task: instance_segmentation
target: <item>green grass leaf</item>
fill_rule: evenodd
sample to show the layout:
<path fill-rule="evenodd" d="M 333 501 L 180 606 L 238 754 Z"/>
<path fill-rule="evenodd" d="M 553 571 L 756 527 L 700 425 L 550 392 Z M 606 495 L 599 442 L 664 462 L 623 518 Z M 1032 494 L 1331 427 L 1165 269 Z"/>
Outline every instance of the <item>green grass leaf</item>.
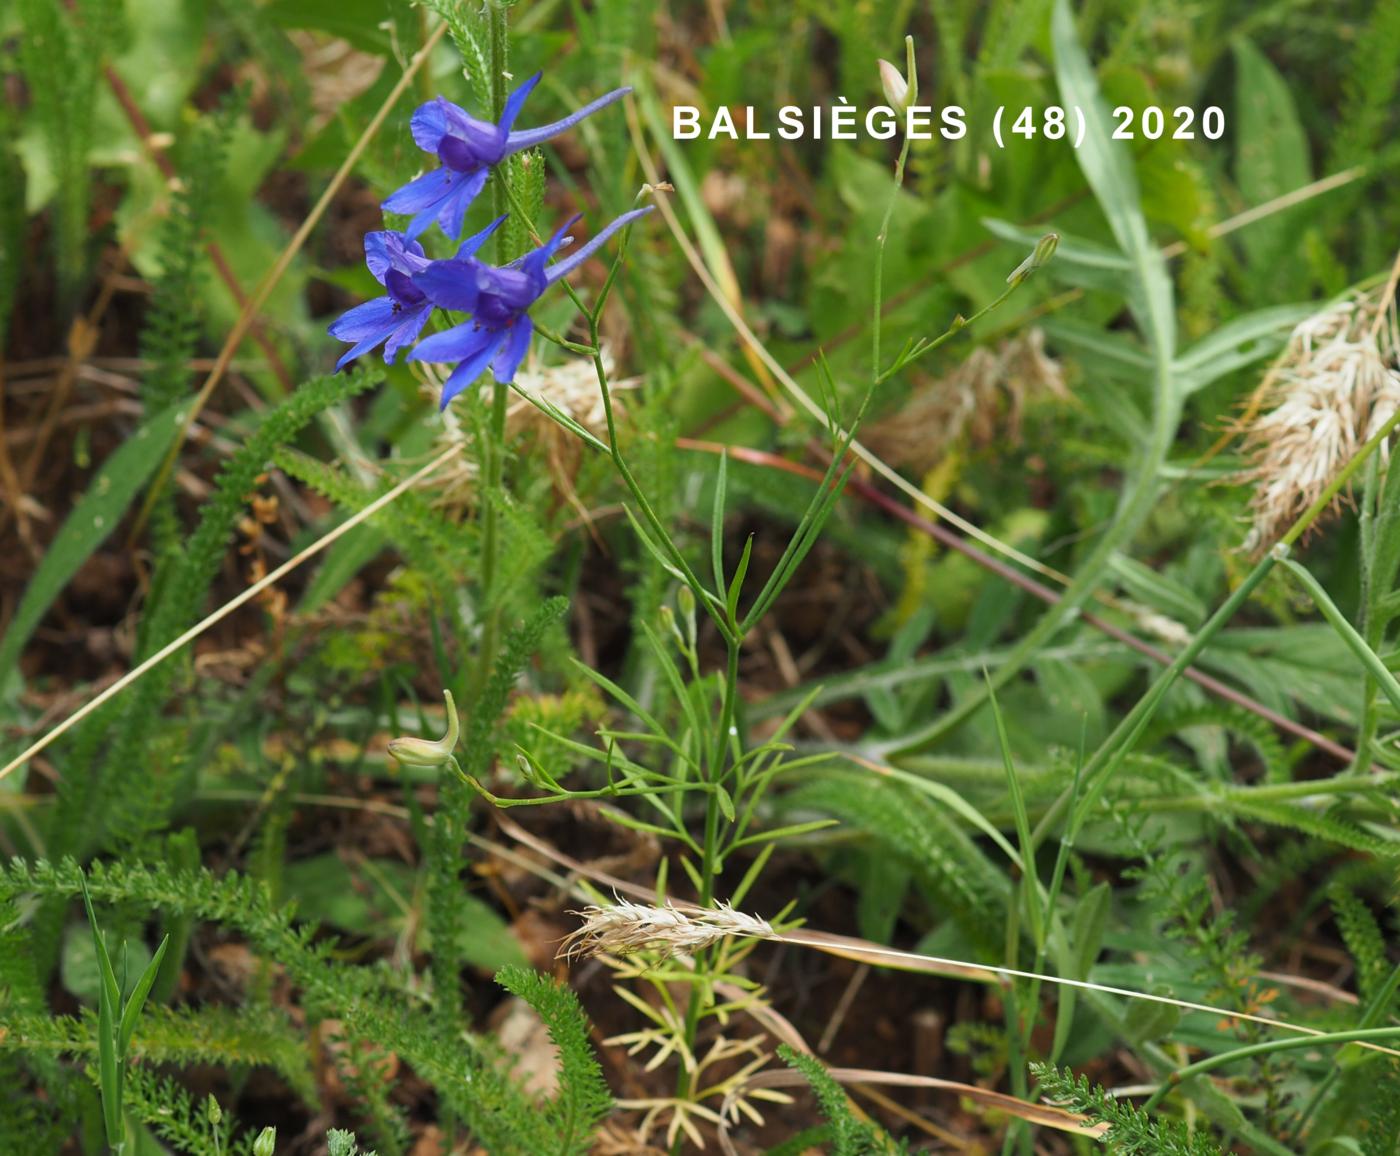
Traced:
<path fill-rule="evenodd" d="M 19 657 L 36 627 L 82 565 L 115 530 L 126 510 L 155 469 L 173 441 L 183 406 L 175 405 L 147 420 L 139 430 L 107 459 L 49 547 L 30 581 L 0 644 L 0 698 L 9 690 Z"/>

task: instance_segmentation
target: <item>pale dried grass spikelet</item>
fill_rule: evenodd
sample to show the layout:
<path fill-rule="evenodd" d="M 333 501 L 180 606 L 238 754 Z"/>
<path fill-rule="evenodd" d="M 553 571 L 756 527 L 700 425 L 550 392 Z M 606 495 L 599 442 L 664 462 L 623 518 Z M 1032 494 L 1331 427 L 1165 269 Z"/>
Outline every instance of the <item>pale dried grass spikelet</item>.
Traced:
<path fill-rule="evenodd" d="M 933 468 L 966 433 L 974 445 L 987 446 L 1002 434 L 1014 445 L 1020 441 L 1026 403 L 1041 396 L 1065 401 L 1069 396 L 1061 364 L 1045 352 L 1043 331 L 1033 328 L 1000 343 L 995 350 L 979 346 L 951 373 L 916 390 L 900 410 L 868 426 L 864 439 L 873 451 L 890 464 L 924 473 Z"/>
<path fill-rule="evenodd" d="M 679 953 L 692 954 L 726 937 L 771 938 L 777 934 L 768 921 L 736 911 L 724 903 L 710 910 L 681 911 L 669 902 L 663 906 L 639 904 L 618 898 L 611 907 L 589 906 L 575 913 L 584 919 L 583 925 L 564 939 L 559 955 L 567 957 L 603 953 L 623 955 L 646 950 L 657 951 L 667 957 Z"/>
<path fill-rule="evenodd" d="M 1274 543 L 1318 498 L 1360 447 L 1386 423 L 1400 405 L 1400 340 L 1391 286 L 1383 292 L 1354 295 L 1332 304 L 1297 326 L 1271 376 L 1263 404 L 1269 408 L 1246 428 L 1243 446 L 1252 463 L 1239 477 L 1255 485 L 1250 505 L 1252 524 L 1242 549 L 1257 556 Z"/>
<path fill-rule="evenodd" d="M 596 368 L 591 359 L 575 356 L 555 365 L 540 368 L 535 361 L 515 375 L 516 389 L 531 397 L 551 404 L 606 442 L 606 414 Z M 524 452 L 547 461 L 557 493 L 576 509 L 583 523 L 591 526 L 591 515 L 577 496 L 574 485 L 585 447 L 580 438 L 565 428 L 530 401 L 515 394 L 508 412 L 507 436 L 524 438 L 529 445 Z M 619 395 L 639 387 L 641 378 L 615 379 L 615 361 L 608 345 L 600 344 L 600 359 L 609 384 L 614 420 L 619 426 L 627 420 L 627 409 Z"/>
<path fill-rule="evenodd" d="M 557 365 L 538 367 L 534 362 L 516 374 L 515 384 L 521 392 L 553 404 L 591 432 L 602 436 L 606 429 L 606 416 L 595 365 L 584 357 L 574 357 Z M 576 439 L 528 401 L 517 396 L 513 398 L 508 414 L 511 434 L 537 432 L 543 438 L 558 439 L 574 447 L 579 446 Z M 601 359 L 613 398 L 614 418 L 621 421 L 627 411 L 616 395 L 638 388 L 641 378 L 615 379 L 616 365 L 610 348 L 605 342 L 600 349 Z"/>
<path fill-rule="evenodd" d="M 588 358 L 572 357 L 559 364 L 541 367 L 534 358 L 515 375 L 515 386 L 519 391 L 552 404 L 583 427 L 606 440 L 606 415 L 595 367 Z M 582 460 L 583 443 L 527 399 L 513 392 L 507 412 L 507 437 L 512 440 L 522 437 L 530 439 L 525 452 L 547 461 L 559 492 L 575 506 L 579 505 L 571 484 Z M 479 479 L 471 425 L 455 412 L 458 402 L 442 412 L 442 430 L 428 454 L 429 459 L 452 447 L 461 451 L 446 465 L 421 485 L 434 493 L 434 505 L 450 513 L 463 515 L 476 505 Z M 618 395 L 638 388 L 641 378 L 614 379 L 615 359 L 605 343 L 600 355 L 608 377 L 615 421 L 624 422 L 628 411 Z M 435 367 L 424 367 L 424 393 L 435 398 L 440 396 L 444 374 Z"/>

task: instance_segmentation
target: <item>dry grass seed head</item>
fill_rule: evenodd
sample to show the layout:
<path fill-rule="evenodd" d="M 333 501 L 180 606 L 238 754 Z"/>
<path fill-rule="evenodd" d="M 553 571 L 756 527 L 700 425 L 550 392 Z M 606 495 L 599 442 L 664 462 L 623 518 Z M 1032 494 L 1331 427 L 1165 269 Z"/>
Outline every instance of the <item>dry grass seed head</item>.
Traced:
<path fill-rule="evenodd" d="M 1036 397 L 1069 398 L 1061 364 L 1044 352 L 1044 332 L 1032 329 L 1002 342 L 994 349 L 979 346 L 949 374 L 916 390 L 900 410 L 868 426 L 865 440 L 873 451 L 890 464 L 926 474 L 966 433 L 976 446 L 991 445 L 1001 433 L 1013 444 L 1019 444 L 1025 405 Z"/>
<path fill-rule="evenodd" d="M 564 940 L 560 954 L 569 957 L 602 953 L 624 955 L 646 950 L 657 951 L 666 959 L 677 953 L 692 954 L 727 937 L 770 938 L 776 935 L 771 925 L 761 918 L 738 912 L 723 904 L 712 910 L 684 912 L 671 905 L 653 906 L 617 899 L 613 906 L 602 907 L 591 905 L 576 913 L 583 917 L 585 923 Z"/>
<path fill-rule="evenodd" d="M 583 443 L 519 393 L 547 401 L 594 434 L 605 437 L 606 417 L 595 367 L 590 359 L 574 356 L 558 364 L 542 367 L 535 357 L 515 375 L 516 390 L 507 412 L 507 438 L 511 441 L 524 437 L 530 439 L 528 452 L 548 462 L 558 494 L 585 514 L 572 487 L 582 459 Z M 476 507 L 479 478 L 471 425 L 450 405 L 442 414 L 442 429 L 428 453 L 429 458 L 454 448 L 460 451 L 450 463 L 424 482 L 421 488 L 432 492 L 434 505 L 451 516 L 463 517 Z M 638 388 L 641 378 L 614 379 L 615 363 L 611 350 L 603 344 L 601 358 L 613 398 L 614 419 L 621 423 L 628 413 L 617 395 Z M 441 393 L 444 374 L 425 365 L 423 391 L 436 399 Z"/>
<path fill-rule="evenodd" d="M 1400 407 L 1400 372 L 1396 372 L 1400 342 L 1393 299 L 1383 303 L 1373 294 L 1352 296 L 1332 304 L 1295 327 L 1266 396 L 1267 409 L 1245 431 L 1244 448 L 1252 463 L 1240 478 L 1255 485 L 1250 502 L 1252 524 L 1243 548 L 1255 555 L 1262 553 L 1317 499 L 1356 452 Z"/>

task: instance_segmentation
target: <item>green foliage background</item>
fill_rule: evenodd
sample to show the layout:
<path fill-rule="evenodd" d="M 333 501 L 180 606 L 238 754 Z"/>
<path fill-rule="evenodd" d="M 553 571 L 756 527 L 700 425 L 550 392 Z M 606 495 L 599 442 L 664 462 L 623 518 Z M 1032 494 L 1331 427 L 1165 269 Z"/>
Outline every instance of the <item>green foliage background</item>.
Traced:
<path fill-rule="evenodd" d="M 333 1120 L 329 1152 L 407 1153 L 427 1123 L 493 1152 L 588 1152 L 601 1122 L 636 1128 L 639 1113 L 614 1106 L 616 1062 L 670 1094 L 588 1024 L 608 1004 L 532 971 L 507 911 L 472 872 L 494 833 L 473 784 L 508 799 L 578 796 L 623 832 L 664 838 L 662 886 L 780 913 L 918 952 L 1261 1014 L 1330 1034 L 1313 1049 L 1268 1050 L 1271 1027 L 1020 978 L 958 1001 L 959 980 L 877 972 L 888 1008 L 939 1007 L 958 1076 L 1107 1123 L 1104 1144 L 1120 1152 L 1395 1152 L 1400 1085 L 1392 1057 L 1330 1036 L 1396 1025 L 1396 775 L 1396 476 L 1379 453 L 1352 478 L 1351 501 L 1293 548 L 1306 570 L 1251 570 L 1239 440 L 1213 452 L 1298 324 L 1349 290 L 1380 291 L 1398 248 L 1400 5 L 1344 4 L 870 0 L 714 5 L 528 0 L 504 8 L 362 0 L 21 0 L 0 16 L 0 313 L 8 541 L 30 518 L 17 501 L 25 476 L 44 510 L 22 580 L 0 603 L 0 759 L 7 762 L 99 688 L 45 638 L 82 611 L 69 586 L 86 565 L 121 559 L 128 666 L 151 656 L 246 584 L 245 524 L 255 495 L 289 504 L 275 551 L 293 553 L 380 497 L 431 455 L 460 450 L 438 477 L 346 534 L 286 585 L 287 602 L 242 612 L 232 636 L 259 654 L 235 679 L 210 674 L 186 647 L 0 784 L 0 840 L 14 860 L 0 879 L 0 1152 L 102 1151 L 111 993 L 77 896 L 85 877 L 111 954 L 125 941 L 131 982 L 170 935 L 133 1038 L 122 1096 L 130 1151 L 269 1152 L 249 1074 L 260 1069 L 295 1113 Z M 325 325 L 378 288 L 358 257 L 381 200 L 422 165 L 407 128 L 412 107 L 438 93 L 487 116 L 493 31 L 504 24 L 515 82 L 543 70 L 527 121 L 542 124 L 625 82 L 635 95 L 509 169 L 510 184 L 541 227 L 581 210 L 589 233 L 631 206 L 654 164 L 681 232 L 719 286 L 712 295 L 659 213 L 634 230 L 600 329 L 618 360 L 619 452 L 686 560 L 747 609 L 780 559 L 801 563 L 735 665 L 737 707 L 725 697 L 723 640 L 683 599 L 664 547 L 638 543 L 609 457 L 514 418 L 493 470 L 484 390 L 440 416 L 408 364 L 325 377 L 339 352 Z M 862 468 L 839 499 L 821 483 L 830 431 L 804 417 L 732 323 L 719 296 L 803 390 L 850 418 L 869 397 L 863 436 L 878 450 L 900 426 L 915 448 L 896 464 L 914 488 L 1065 578 L 1053 607 L 875 506 Z M 898 141 L 669 139 L 669 105 L 735 110 L 881 103 L 877 58 L 901 61 L 905 34 L 917 44 L 920 103 L 966 109 L 966 137 L 913 143 L 902 185 L 894 177 Z M 444 19 L 449 26 L 262 307 L 195 439 L 182 434 L 209 359 L 413 58 Z M 991 139 L 994 110 L 1078 106 L 1093 121 L 1102 105 L 1224 110 L 1222 139 Z M 752 1150 L 895 1150 L 902 1144 L 856 1114 L 818 1062 L 791 1053 L 816 1095 L 743 1135 Z M 535 1008 L 558 1052 L 557 1091 L 537 1101 L 482 1023 L 501 987 Z M 993 311 L 871 390 L 872 311 L 888 358 L 992 303 L 1040 234 L 1055 231 L 1057 256 Z M 440 733 L 441 687 L 469 702 L 459 778 L 390 765 L 387 736 Z M 1091 1145 L 946 1098 L 926 1114 L 1007 1152 Z M 398 856 L 324 845 L 305 815 L 380 808 L 403 833 Z M 255 974 L 235 1000 L 191 996 L 207 945 L 226 937 L 247 947 Z M 1123 631 L 1173 654 L 1205 627 L 1196 666 L 1252 701 L 1230 703 L 1193 681 L 1164 682 Z M 130 402 L 58 434 L 42 474 L 23 454 L 51 399 L 93 400 Z M 979 394 L 958 374 L 1028 339 L 1052 359 L 1062 390 L 1005 369 Z M 686 779 L 732 753 L 719 717 L 754 761 L 746 798 Z M 587 339 L 562 292 L 534 312 L 544 328 Z M 1260 706 L 1355 752 L 1348 761 L 1275 725 Z M 404 1062 L 430 1090 L 411 1102 L 375 1063 Z M 1105 1090 L 1144 1083 L 1163 1090 L 1141 1109 Z M 537 341 L 547 373 L 578 357 Z M 531 243 L 517 218 L 503 242 L 514 257 Z M 149 287 L 127 302 L 112 271 Z M 350 1095 L 328 1098 L 324 1063 Z M 883 234 L 883 292 L 871 278 Z M 826 1004 L 801 1025 L 820 1036 Z"/>

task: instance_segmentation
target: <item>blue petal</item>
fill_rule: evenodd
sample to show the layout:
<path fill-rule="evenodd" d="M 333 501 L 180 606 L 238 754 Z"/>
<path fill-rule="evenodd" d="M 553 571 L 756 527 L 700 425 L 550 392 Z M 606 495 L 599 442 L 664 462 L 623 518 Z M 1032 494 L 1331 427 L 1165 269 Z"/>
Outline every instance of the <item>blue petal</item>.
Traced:
<path fill-rule="evenodd" d="M 499 127 L 504 133 L 509 133 L 526 100 L 541 79 L 542 73 L 538 72 L 521 85 L 509 96 L 505 103 Z"/>
<path fill-rule="evenodd" d="M 488 149 L 484 155 L 480 153 L 464 140 L 450 135 L 444 136 L 436 151 L 443 164 L 460 173 L 474 172 L 481 168 L 494 164 L 493 149 Z"/>
<path fill-rule="evenodd" d="M 439 95 L 433 100 L 418 107 L 411 117 L 410 125 L 413 138 L 420 148 L 431 153 L 436 153 L 443 136 L 452 131 L 456 118 L 468 116 L 463 109 Z"/>
<path fill-rule="evenodd" d="M 438 223 L 447 236 L 455 240 L 461 234 L 465 216 L 467 210 L 486 183 L 488 173 L 485 168 L 466 177 L 442 204 L 437 214 Z"/>
<path fill-rule="evenodd" d="M 492 365 L 493 374 L 497 383 L 504 384 L 511 383 L 519 367 L 528 352 L 533 331 L 533 325 L 528 315 L 522 315 L 510 329 L 507 341 L 503 344 Z"/>
<path fill-rule="evenodd" d="M 414 308 L 424 303 L 425 296 L 422 290 L 414 283 L 410 274 L 397 269 L 390 269 L 386 275 L 385 284 L 392 298 L 405 308 Z"/>
<path fill-rule="evenodd" d="M 383 210 L 398 213 L 416 213 L 439 204 L 456 186 L 461 176 L 449 169 L 440 167 L 423 174 L 394 192 L 382 205 Z"/>
<path fill-rule="evenodd" d="M 528 310 L 548 286 L 543 277 L 533 277 L 521 268 L 495 267 L 478 264 L 477 282 L 480 298 L 493 298 L 492 304 L 499 310 L 505 309 L 515 314 Z M 479 300 L 476 311 L 485 312 L 488 307 L 484 300 Z"/>
<path fill-rule="evenodd" d="M 487 329 L 469 321 L 428 337 L 416 346 L 407 360 L 443 363 L 468 360 L 476 356 L 482 348 L 495 346 L 503 336 L 499 330 Z"/>
<path fill-rule="evenodd" d="M 340 360 L 336 362 L 336 373 L 358 357 L 362 357 L 379 344 L 398 327 L 398 313 L 394 314 L 392 319 L 368 333 L 340 355 Z M 343 341 L 355 340 L 352 337 L 339 337 Z"/>
<path fill-rule="evenodd" d="M 533 129 L 509 133 L 506 152 L 511 153 L 537 145 L 569 129 L 596 111 L 620 99 L 632 91 L 630 86 L 617 89 L 595 100 L 564 119 Z M 509 128 L 509 122 L 503 117 L 502 126 Z"/>
<path fill-rule="evenodd" d="M 503 335 L 498 331 L 483 330 L 480 332 L 489 337 L 474 354 L 460 363 L 446 381 L 440 403 L 440 410 L 445 409 L 451 400 L 476 381 L 485 370 L 504 340 Z"/>
<path fill-rule="evenodd" d="M 607 242 L 611 236 L 634 221 L 654 211 L 654 205 L 624 213 L 583 246 L 546 270 L 545 277 L 548 283 L 552 284 L 570 273 L 582 264 Z"/>
<path fill-rule="evenodd" d="M 328 331 L 331 336 L 343 341 L 359 341 L 375 333 L 384 334 L 397 323 L 397 315 L 394 309 L 394 302 L 389 296 L 373 299 L 349 310 L 330 325 Z"/>
<path fill-rule="evenodd" d="M 429 263 L 421 243 L 401 233 L 390 233 L 388 244 L 388 252 L 393 261 L 394 268 L 407 273 L 419 271 Z"/>
<path fill-rule="evenodd" d="M 525 255 L 519 262 L 519 268 L 534 280 L 543 277 L 545 267 L 554 254 L 567 240 L 565 235 L 568 229 L 581 218 L 581 214 L 575 214 L 542 246 Z"/>
<path fill-rule="evenodd" d="M 455 259 L 460 261 L 473 256 L 483 244 L 507 218 L 508 214 L 503 214 L 480 231 L 462 242 L 455 255 Z"/>
<path fill-rule="evenodd" d="M 424 270 L 413 277 L 413 282 L 435 304 L 454 311 L 471 312 L 475 310 L 479 293 L 478 265 L 474 260 L 435 260 Z"/>
<path fill-rule="evenodd" d="M 393 266 L 393 258 L 389 251 L 389 240 L 391 236 L 401 237 L 401 234 L 384 231 L 368 232 L 364 238 L 364 248 L 366 264 L 370 271 L 380 283 L 384 284 L 387 271 Z"/>
<path fill-rule="evenodd" d="M 432 304 L 424 303 L 421 307 L 402 311 L 399 316 L 404 320 L 389 336 L 385 346 L 384 359 L 386 364 L 393 364 L 400 349 L 414 341 L 418 336 L 432 312 Z"/>

